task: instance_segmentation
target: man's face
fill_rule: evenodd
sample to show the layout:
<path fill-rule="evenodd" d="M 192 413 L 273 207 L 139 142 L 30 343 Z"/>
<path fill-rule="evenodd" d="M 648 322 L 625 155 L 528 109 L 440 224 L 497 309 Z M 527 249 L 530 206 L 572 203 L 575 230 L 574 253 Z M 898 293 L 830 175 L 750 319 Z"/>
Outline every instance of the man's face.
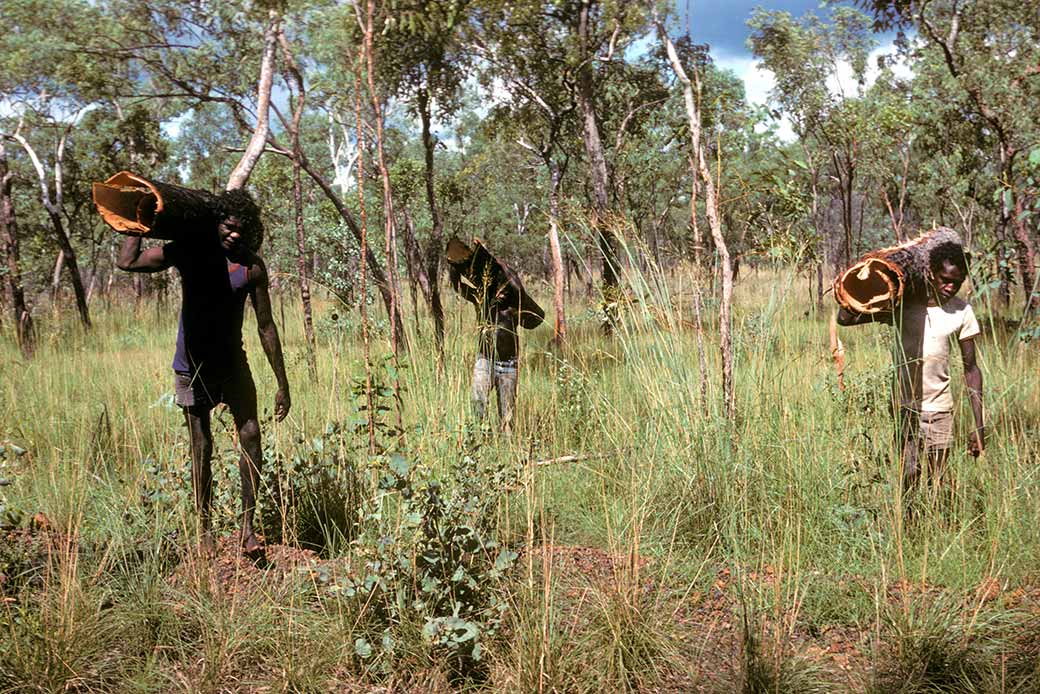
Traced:
<path fill-rule="evenodd" d="M 242 224 L 240 219 L 236 216 L 230 216 L 221 221 L 218 227 L 218 234 L 220 243 L 225 252 L 231 252 L 239 250 L 243 247 L 242 240 Z"/>
<path fill-rule="evenodd" d="M 944 303 L 954 297 L 958 292 L 966 278 L 964 271 L 952 262 L 946 260 L 941 267 L 932 269 L 932 285 L 934 292 L 940 303 Z"/>

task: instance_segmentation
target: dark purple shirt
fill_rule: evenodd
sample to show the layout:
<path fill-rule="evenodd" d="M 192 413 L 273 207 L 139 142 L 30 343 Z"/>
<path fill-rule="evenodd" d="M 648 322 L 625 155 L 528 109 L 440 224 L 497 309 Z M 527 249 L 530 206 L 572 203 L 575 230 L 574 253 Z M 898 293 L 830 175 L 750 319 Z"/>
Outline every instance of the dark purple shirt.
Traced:
<path fill-rule="evenodd" d="M 245 300 L 249 292 L 248 272 L 246 267 L 229 262 L 221 252 L 187 245 L 175 241 L 164 245 L 164 255 L 179 272 L 182 280 L 182 303 L 175 354 L 172 366 L 174 371 L 219 380 L 229 377 L 233 369 L 247 363 L 242 337 L 242 328 Z"/>

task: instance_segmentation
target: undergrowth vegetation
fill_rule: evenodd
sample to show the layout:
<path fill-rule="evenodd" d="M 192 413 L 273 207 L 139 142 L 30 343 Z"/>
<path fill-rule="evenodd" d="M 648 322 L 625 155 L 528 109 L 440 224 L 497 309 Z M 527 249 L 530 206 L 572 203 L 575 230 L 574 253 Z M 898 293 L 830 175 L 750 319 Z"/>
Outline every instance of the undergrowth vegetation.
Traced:
<path fill-rule="evenodd" d="M 226 555 L 209 562 L 197 557 L 186 431 L 174 402 L 168 364 L 177 317 L 148 305 L 95 305 L 96 329 L 85 334 L 63 313 L 41 321 L 40 349 L 33 362 L 22 361 L 9 333 L 0 346 L 0 691 L 269 691 L 392 690 L 827 692 L 1030 692 L 1040 675 L 1036 559 L 1040 554 L 1040 508 L 1036 467 L 1040 395 L 1033 378 L 1035 346 L 1018 340 L 1019 327 L 987 319 L 981 343 L 990 447 L 978 462 L 957 448 L 943 494 L 921 494 L 914 522 L 904 521 L 888 396 L 892 369 L 885 330 L 867 327 L 842 332 L 848 356 L 844 390 L 838 387 L 827 345 L 827 319 L 803 303 L 793 272 L 748 270 L 737 289 L 737 420 L 722 417 L 715 319 L 708 311 L 706 330 L 707 398 L 702 390 L 688 276 L 628 277 L 632 293 L 611 306 L 615 336 L 603 337 L 595 298 L 572 298 L 569 345 L 553 350 L 546 327 L 524 335 L 516 430 L 508 437 L 473 419 L 468 390 L 475 336 L 467 306 L 451 303 L 445 358 L 439 361 L 428 327 L 409 324 L 409 349 L 397 367 L 377 355 L 374 377 L 377 446 L 369 449 L 359 329 L 331 299 L 319 304 L 319 385 L 308 382 L 301 322 L 287 295 L 283 335 L 295 403 L 287 421 L 275 424 L 269 415 L 273 383 L 254 334 L 245 331 L 263 408 L 264 463 L 259 520 L 268 548 L 267 562 L 256 566 Z M 225 537 L 238 525 L 238 471 L 233 428 L 225 412 L 214 419 L 215 523 Z M 401 378 L 400 423 L 391 385 Z M 959 443 L 970 417 L 958 412 Z"/>

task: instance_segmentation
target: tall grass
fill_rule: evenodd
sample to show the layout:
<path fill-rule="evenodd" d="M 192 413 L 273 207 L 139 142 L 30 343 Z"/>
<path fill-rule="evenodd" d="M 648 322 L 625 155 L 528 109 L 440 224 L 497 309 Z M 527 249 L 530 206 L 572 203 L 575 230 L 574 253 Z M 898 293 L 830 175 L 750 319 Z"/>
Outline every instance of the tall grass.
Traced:
<path fill-rule="evenodd" d="M 1040 416 L 1034 349 L 991 320 L 981 341 L 989 443 L 978 462 L 958 448 L 950 459 L 949 500 L 931 499 L 916 523 L 905 523 L 888 396 L 891 368 L 886 330 L 868 327 L 846 330 L 847 388 L 839 391 L 829 357 L 826 316 L 816 316 L 795 273 L 781 267 L 748 271 L 737 284 L 735 322 L 737 419 L 723 418 L 714 304 L 707 298 L 708 401 L 702 404 L 688 274 L 646 267 L 625 277 L 632 292 L 613 338 L 602 337 L 594 298 L 572 297 L 568 306 L 571 331 L 564 350 L 550 348 L 551 326 L 524 335 L 516 430 L 512 436 L 486 435 L 472 419 L 468 388 L 475 342 L 472 309 L 450 301 L 445 360 L 438 364 L 428 323 L 407 321 L 409 347 L 402 376 L 405 438 L 391 445 L 436 477 L 446 478 L 464 451 L 520 469 L 519 483 L 503 492 L 493 528 L 500 542 L 522 553 L 506 585 L 509 608 L 502 635 L 487 644 L 486 668 L 463 680 L 422 637 L 422 624 L 380 625 L 393 642 L 392 659 L 369 655 L 364 645 L 377 639 L 367 601 L 332 590 L 338 576 L 364 573 L 345 540 L 333 545 L 326 564 L 316 559 L 230 594 L 201 567 L 185 569 L 195 525 L 187 491 L 187 434 L 173 400 L 169 364 L 176 327 L 176 308 L 119 301 L 94 307 L 96 329 L 86 334 L 62 311 L 43 321 L 38 357 L 24 363 L 9 333 L 0 344 L 0 437 L 29 451 L 2 459 L 8 506 L 44 516 L 50 529 L 28 559 L 24 535 L 1 539 L 0 690 L 156 691 L 314 690 L 373 682 L 432 691 L 478 686 L 511 691 L 655 690 L 772 691 L 866 690 L 943 691 L 1025 691 L 1037 657 L 1015 589 L 1031 587 L 1040 550 L 1040 490 L 1035 463 Z M 348 429 L 360 416 L 351 390 L 363 371 L 355 313 L 329 300 L 317 301 L 319 388 L 309 387 L 300 313 L 287 293 L 281 329 L 293 391 L 293 409 L 286 423 L 262 422 L 268 459 L 291 460 L 333 423 Z M 234 527 L 238 479 L 233 465 L 220 463 L 217 472 L 219 528 Z M 272 409 L 273 377 L 248 326 L 246 341 L 264 412 Z M 348 437 L 336 459 L 354 471 L 371 469 L 366 446 L 352 446 Z M 845 634 L 850 667 L 825 654 L 836 633 Z M 229 458 L 234 441 L 217 426 L 217 462 Z M 960 443 L 971 417 L 965 406 L 956 415 Z M 963 399 L 955 357 L 955 397 Z"/>

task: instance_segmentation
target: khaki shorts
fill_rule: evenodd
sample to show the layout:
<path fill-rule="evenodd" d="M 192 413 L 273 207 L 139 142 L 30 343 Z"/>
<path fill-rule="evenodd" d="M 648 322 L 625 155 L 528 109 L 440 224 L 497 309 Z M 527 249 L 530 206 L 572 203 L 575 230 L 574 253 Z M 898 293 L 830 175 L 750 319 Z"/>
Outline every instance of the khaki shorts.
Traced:
<path fill-rule="evenodd" d="M 948 411 L 940 411 L 932 412 L 926 411 L 920 413 L 920 438 L 926 450 L 935 449 L 949 449 L 953 443 L 953 413 Z"/>

